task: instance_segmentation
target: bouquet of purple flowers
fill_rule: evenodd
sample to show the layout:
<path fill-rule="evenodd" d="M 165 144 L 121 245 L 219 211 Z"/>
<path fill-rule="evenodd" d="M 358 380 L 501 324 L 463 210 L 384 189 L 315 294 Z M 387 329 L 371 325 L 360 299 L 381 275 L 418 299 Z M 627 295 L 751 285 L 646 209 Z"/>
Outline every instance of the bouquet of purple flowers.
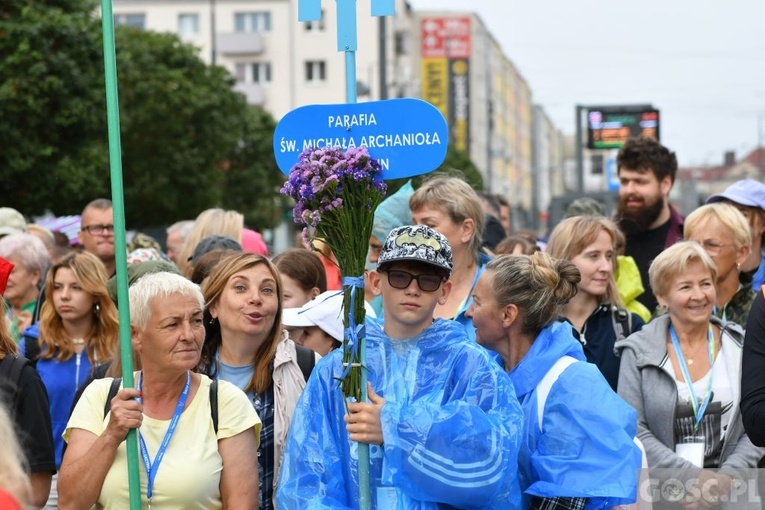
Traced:
<path fill-rule="evenodd" d="M 365 147 L 349 149 L 345 152 L 340 148 L 309 148 L 300 155 L 298 163 L 292 168 L 281 193 L 294 199 L 296 203 L 292 213 L 295 223 L 305 225 L 302 236 L 309 246 L 313 240 L 321 240 L 329 246 L 337 259 L 343 277 L 345 337 L 343 359 L 345 369 L 341 385 L 344 395 L 361 401 L 362 389 L 362 354 L 360 350 L 365 315 L 363 285 L 363 277 L 375 210 L 384 197 L 387 187 L 383 181 L 379 163 L 371 157 Z"/>

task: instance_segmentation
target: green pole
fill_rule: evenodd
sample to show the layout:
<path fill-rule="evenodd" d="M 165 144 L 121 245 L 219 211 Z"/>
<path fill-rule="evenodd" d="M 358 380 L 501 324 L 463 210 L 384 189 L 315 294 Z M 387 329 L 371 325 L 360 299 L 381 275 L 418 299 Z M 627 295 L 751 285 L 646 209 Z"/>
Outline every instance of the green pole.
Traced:
<path fill-rule="evenodd" d="M 105 79 L 112 197 L 115 233 L 115 253 L 117 276 L 117 288 L 120 331 L 120 350 L 122 362 L 123 387 L 128 388 L 134 387 L 133 366 L 133 353 L 131 339 L 128 295 L 124 204 L 122 180 L 121 153 L 117 78 L 113 14 L 111 0 L 101 0 Z M 141 504 L 137 431 L 132 429 L 126 439 L 128 470 L 128 478 L 131 510 L 141 510 Z"/>

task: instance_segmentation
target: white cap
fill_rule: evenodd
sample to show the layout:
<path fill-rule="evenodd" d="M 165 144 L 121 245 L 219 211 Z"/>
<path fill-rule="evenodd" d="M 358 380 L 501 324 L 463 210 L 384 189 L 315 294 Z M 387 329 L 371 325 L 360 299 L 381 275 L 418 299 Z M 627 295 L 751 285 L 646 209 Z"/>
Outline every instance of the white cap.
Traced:
<path fill-rule="evenodd" d="M 343 318 L 343 292 L 338 290 L 331 290 L 323 293 L 299 308 L 287 308 L 283 310 L 282 322 L 285 327 L 305 327 L 316 326 L 339 342 L 343 342 L 344 331 Z M 376 316 L 370 305 L 365 302 L 366 315 L 373 318 Z M 359 299 L 363 299 L 363 295 L 358 294 Z"/>

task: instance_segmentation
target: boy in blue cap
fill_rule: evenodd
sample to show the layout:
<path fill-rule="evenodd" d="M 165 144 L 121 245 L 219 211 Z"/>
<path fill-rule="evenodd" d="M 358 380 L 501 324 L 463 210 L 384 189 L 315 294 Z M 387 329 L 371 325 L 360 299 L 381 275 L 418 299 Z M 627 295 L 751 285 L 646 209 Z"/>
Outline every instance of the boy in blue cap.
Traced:
<path fill-rule="evenodd" d="M 432 318 L 437 303 L 445 301 L 451 288 L 452 251 L 445 237 L 425 225 L 398 227 L 388 234 L 379 256 L 377 270 L 369 274 L 374 291 L 382 295 L 385 311 L 384 323 L 368 318 L 366 325 L 369 403 L 346 403 L 337 382 L 343 371 L 341 351 L 330 352 L 316 367 L 295 410 L 283 461 L 276 504 L 282 509 L 323 508 L 359 508 L 357 441 L 370 444 L 371 507 L 380 509 L 495 508 L 518 508 L 521 500 L 517 479 L 517 456 L 522 428 L 522 413 L 511 382 L 481 347 L 469 340 L 462 326 L 454 321 Z"/>

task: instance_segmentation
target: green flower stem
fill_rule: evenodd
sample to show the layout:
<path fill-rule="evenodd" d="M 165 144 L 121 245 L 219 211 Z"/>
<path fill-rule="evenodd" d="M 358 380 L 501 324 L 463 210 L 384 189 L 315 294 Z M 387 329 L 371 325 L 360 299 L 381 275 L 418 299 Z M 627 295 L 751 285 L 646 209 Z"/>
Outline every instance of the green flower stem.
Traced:
<path fill-rule="evenodd" d="M 375 210 L 383 198 L 382 193 L 366 189 L 365 183 L 356 183 L 349 179 L 343 183 L 343 192 L 340 196 L 344 201 L 342 209 L 334 209 L 322 215 L 321 220 L 317 225 L 314 237 L 322 239 L 332 250 L 344 276 L 358 276 L 364 274 L 369 242 L 372 230 Z M 359 349 L 354 356 L 350 349 L 344 349 L 343 362 L 351 365 L 351 369 L 340 385 L 345 398 L 351 397 L 358 401 L 362 401 L 362 371 L 367 369 L 363 367 Z M 358 289 L 353 312 L 356 325 L 364 324 L 365 317 L 364 296 L 363 289 Z M 351 287 L 344 287 L 344 310 L 350 310 L 351 298 Z M 349 316 L 345 313 L 344 322 L 345 329 L 349 327 Z M 356 341 L 361 342 L 364 333 L 362 329 Z M 353 188 L 362 187 L 361 191 Z"/>

